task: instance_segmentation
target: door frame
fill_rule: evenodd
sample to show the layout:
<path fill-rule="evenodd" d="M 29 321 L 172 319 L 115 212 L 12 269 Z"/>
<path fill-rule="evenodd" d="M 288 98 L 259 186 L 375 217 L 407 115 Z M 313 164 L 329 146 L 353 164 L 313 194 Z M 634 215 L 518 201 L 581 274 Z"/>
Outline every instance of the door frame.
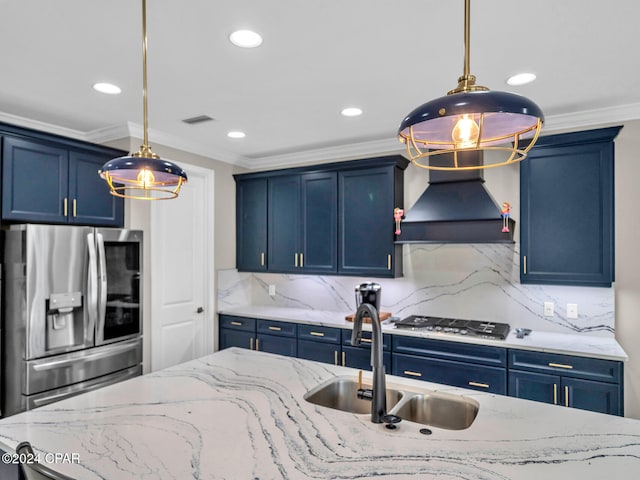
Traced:
<path fill-rule="evenodd" d="M 205 257 L 202 263 L 205 269 L 205 279 L 203 305 L 205 345 L 205 354 L 213 353 L 216 344 L 214 319 L 215 315 L 214 292 L 216 287 L 214 257 L 215 259 L 214 238 L 215 213 L 214 202 L 215 174 L 214 170 L 201 167 L 180 161 L 179 164 L 184 167 L 188 174 L 196 174 L 204 179 L 204 199 L 202 224 L 204 233 Z M 157 263 L 156 252 L 153 247 L 154 239 L 158 238 L 158 208 L 161 208 L 164 201 L 152 201 L 150 209 L 150 239 L 151 281 L 151 330 L 150 334 L 151 338 L 151 371 L 155 371 L 160 360 L 157 353 L 158 349 L 153 347 L 159 337 L 154 329 L 153 318 L 157 318 L 159 302 L 154 301 L 163 290 L 163 279 L 153 275 L 153 265 Z M 189 188 L 188 183 L 182 188 Z"/>

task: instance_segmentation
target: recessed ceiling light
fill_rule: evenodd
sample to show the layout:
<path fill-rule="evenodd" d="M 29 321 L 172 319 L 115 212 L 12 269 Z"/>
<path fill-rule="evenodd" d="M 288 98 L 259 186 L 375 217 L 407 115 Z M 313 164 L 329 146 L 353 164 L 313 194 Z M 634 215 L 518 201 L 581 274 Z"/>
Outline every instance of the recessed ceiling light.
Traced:
<path fill-rule="evenodd" d="M 227 133 L 227 136 L 231 138 L 243 138 L 247 135 L 243 132 L 239 131 L 231 131 Z"/>
<path fill-rule="evenodd" d="M 352 117 L 361 115 L 363 113 L 362 109 L 355 107 L 347 107 L 349 108 L 344 108 L 341 112 L 342 115 L 346 117 Z"/>
<path fill-rule="evenodd" d="M 532 82 L 536 79 L 536 75 L 532 73 L 521 73 L 512 76 L 507 79 L 506 83 L 512 86 L 524 85 Z"/>
<path fill-rule="evenodd" d="M 117 86 L 109 83 L 96 83 L 92 86 L 96 91 L 107 94 L 119 94 L 121 93 L 121 89 Z"/>
<path fill-rule="evenodd" d="M 239 47 L 246 48 L 253 48 L 257 47 L 261 45 L 263 40 L 261 36 L 257 33 L 253 31 L 249 30 L 239 30 L 230 34 L 229 39 L 233 44 Z"/>

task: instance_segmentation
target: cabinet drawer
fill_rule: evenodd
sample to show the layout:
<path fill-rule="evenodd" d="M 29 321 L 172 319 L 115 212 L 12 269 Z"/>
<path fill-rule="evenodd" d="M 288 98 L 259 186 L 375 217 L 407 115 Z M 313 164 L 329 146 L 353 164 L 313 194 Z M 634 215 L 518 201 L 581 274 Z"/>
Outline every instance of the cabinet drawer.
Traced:
<path fill-rule="evenodd" d="M 263 320 L 257 320 L 257 333 L 265 333 L 271 335 L 294 337 L 296 336 L 297 328 L 297 323 L 279 321 Z"/>
<path fill-rule="evenodd" d="M 394 335 L 393 342 L 393 348 L 394 352 L 405 353 L 416 355 L 421 355 L 449 360 L 460 361 L 498 367 L 502 367 L 506 366 L 506 349 L 498 347 L 470 344 L 451 341 L 445 341 L 421 338 L 399 335 Z"/>
<path fill-rule="evenodd" d="M 300 339 L 331 343 L 340 343 L 341 333 L 341 329 L 337 328 L 309 325 L 298 325 L 298 338 Z"/>
<path fill-rule="evenodd" d="M 257 335 L 255 345 L 255 350 L 265 352 L 288 356 L 297 357 L 297 342 L 295 338 L 273 335 Z"/>
<path fill-rule="evenodd" d="M 569 377 L 613 383 L 620 383 L 622 376 L 622 363 L 617 361 L 590 358 L 567 355 L 521 350 L 509 349 L 509 368 L 528 371 L 558 375 Z"/>
<path fill-rule="evenodd" d="M 361 337 L 361 344 L 357 347 L 371 349 L 371 344 L 372 332 L 363 330 Z M 342 329 L 342 345 L 352 346 L 351 343 L 352 329 Z M 387 334 L 383 334 L 383 350 L 389 351 L 391 347 L 391 335 Z"/>
<path fill-rule="evenodd" d="M 440 359 L 427 358 L 401 354 L 394 354 L 392 362 L 394 375 L 402 376 L 437 383 L 501 394 L 506 394 L 506 369 L 502 368 L 479 365 Z"/>
<path fill-rule="evenodd" d="M 229 315 L 219 315 L 219 328 L 225 328 L 248 331 L 255 332 L 256 324 L 256 320 L 250 318 L 233 316 Z"/>

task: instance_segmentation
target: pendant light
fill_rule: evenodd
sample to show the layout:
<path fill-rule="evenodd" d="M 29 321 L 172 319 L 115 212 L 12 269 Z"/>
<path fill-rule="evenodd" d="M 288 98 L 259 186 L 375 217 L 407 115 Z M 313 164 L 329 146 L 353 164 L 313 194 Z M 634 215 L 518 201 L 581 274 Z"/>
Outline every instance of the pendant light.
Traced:
<path fill-rule="evenodd" d="M 538 138 L 544 119 L 541 109 L 531 100 L 513 93 L 491 91 L 486 87 L 475 84 L 475 76 L 470 74 L 469 61 L 470 39 L 470 0 L 465 0 L 464 41 L 465 45 L 464 74 L 458 80 L 458 86 L 444 96 L 423 104 L 408 114 L 401 124 L 398 133 L 399 140 L 405 144 L 408 156 L 416 166 L 433 170 L 474 170 L 511 164 L 523 160 Z M 471 151 L 493 151 L 500 151 L 502 155 L 484 155 L 484 162 L 467 161 L 470 157 L 459 153 Z"/>
<path fill-rule="evenodd" d="M 138 151 L 129 155 L 113 159 L 104 164 L 98 173 L 109 185 L 111 194 L 119 197 L 144 200 L 156 200 L 177 198 L 182 185 L 187 182 L 187 176 L 184 170 L 175 164 L 166 160 L 162 160 L 157 154 L 153 153 L 148 143 L 148 116 L 147 93 L 147 45 L 146 22 L 146 0 L 142 0 L 142 34 L 143 70 L 143 105 L 144 135 L 143 144 Z"/>

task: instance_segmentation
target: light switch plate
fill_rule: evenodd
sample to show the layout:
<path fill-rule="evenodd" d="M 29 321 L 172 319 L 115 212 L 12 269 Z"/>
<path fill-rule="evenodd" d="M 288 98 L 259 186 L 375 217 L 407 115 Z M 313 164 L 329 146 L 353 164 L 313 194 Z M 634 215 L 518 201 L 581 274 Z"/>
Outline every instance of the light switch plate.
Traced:
<path fill-rule="evenodd" d="M 268 288 L 268 292 L 269 296 L 275 296 L 276 294 L 276 289 L 275 285 L 269 285 Z"/>
<path fill-rule="evenodd" d="M 554 315 L 554 302 L 544 302 L 544 316 L 549 317 L 553 317 Z"/>
<path fill-rule="evenodd" d="M 576 304 L 567 304 L 567 318 L 576 319 L 578 318 L 578 305 Z"/>

